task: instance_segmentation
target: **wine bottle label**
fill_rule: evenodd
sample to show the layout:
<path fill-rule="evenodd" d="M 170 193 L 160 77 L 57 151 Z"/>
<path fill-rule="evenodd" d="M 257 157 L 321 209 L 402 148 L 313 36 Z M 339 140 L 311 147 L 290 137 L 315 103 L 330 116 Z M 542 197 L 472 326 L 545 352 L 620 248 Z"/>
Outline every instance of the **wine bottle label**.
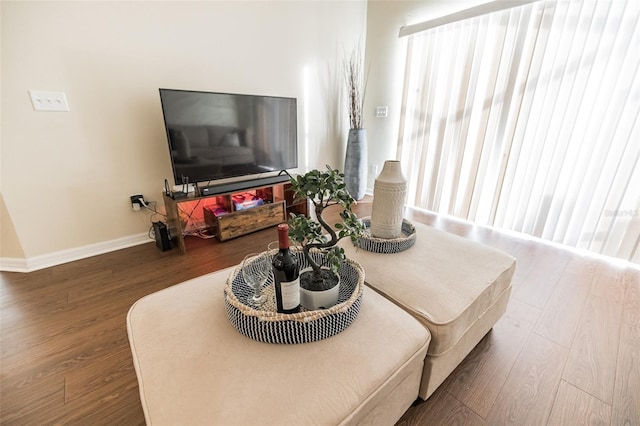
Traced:
<path fill-rule="evenodd" d="M 300 284 L 299 277 L 293 281 L 285 282 L 281 282 L 282 305 L 284 310 L 287 310 L 295 308 L 300 305 Z"/>

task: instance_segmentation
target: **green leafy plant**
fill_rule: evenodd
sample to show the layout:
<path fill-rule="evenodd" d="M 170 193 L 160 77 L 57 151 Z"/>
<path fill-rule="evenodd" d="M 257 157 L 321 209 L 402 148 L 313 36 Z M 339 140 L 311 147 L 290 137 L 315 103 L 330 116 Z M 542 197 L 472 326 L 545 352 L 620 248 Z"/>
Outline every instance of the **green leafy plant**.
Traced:
<path fill-rule="evenodd" d="M 364 231 L 364 227 L 350 207 L 355 201 L 347 191 L 343 174 L 327 165 L 327 171 L 312 170 L 302 175 L 291 178 L 291 186 L 296 199 L 309 199 L 313 205 L 317 221 L 304 215 L 296 215 L 292 213 L 289 222 L 289 235 L 292 240 L 302 247 L 304 255 L 312 268 L 317 280 L 321 275 L 321 270 L 323 266 L 328 268 L 335 274 L 345 258 L 344 249 L 335 245 L 342 239 L 348 237 L 355 244 Z M 335 229 L 326 222 L 322 215 L 324 210 L 332 205 L 339 205 L 344 209 L 340 214 L 343 223 L 335 223 Z M 311 250 L 318 250 L 324 253 L 324 262 L 318 264 L 310 255 Z"/>

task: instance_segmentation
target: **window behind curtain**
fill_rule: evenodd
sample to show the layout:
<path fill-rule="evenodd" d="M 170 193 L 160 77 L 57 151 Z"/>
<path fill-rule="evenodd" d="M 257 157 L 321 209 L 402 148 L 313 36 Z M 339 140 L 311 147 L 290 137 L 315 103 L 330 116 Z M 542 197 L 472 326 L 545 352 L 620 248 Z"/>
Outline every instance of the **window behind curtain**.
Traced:
<path fill-rule="evenodd" d="M 409 182 L 408 204 L 484 224 L 521 232 L 549 240 L 640 263 L 640 77 L 640 0 L 567 0 L 563 1 L 543 1 L 446 25 L 409 36 L 398 153 Z"/>

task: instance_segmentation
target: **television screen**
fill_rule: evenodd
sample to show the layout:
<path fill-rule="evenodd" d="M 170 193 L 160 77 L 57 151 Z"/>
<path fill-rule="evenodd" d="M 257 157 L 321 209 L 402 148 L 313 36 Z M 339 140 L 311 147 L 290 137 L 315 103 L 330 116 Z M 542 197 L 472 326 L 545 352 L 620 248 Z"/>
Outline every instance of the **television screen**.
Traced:
<path fill-rule="evenodd" d="M 160 95 L 173 170 L 175 184 L 194 183 L 233 177 L 252 175 L 297 168 L 297 107 L 295 98 L 204 92 L 167 89 L 160 89 Z"/>

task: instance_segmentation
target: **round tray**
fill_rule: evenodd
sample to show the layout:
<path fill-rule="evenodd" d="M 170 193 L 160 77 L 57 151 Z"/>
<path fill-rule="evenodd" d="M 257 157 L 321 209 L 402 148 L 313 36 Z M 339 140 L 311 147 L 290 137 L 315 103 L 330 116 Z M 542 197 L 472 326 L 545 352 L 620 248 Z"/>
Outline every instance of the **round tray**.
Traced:
<path fill-rule="evenodd" d="M 388 239 L 373 237 L 370 232 L 371 218 L 369 217 L 362 218 L 362 222 L 365 228 L 365 233 L 358 241 L 357 246 L 368 251 L 378 253 L 395 253 L 403 251 L 413 246 L 416 240 L 416 231 L 414 226 L 407 220 L 403 218 L 402 229 L 402 236 L 397 238 Z"/>
<path fill-rule="evenodd" d="M 244 282 L 240 265 L 228 276 L 224 291 L 227 316 L 234 327 L 242 334 L 255 340 L 268 343 L 287 344 L 306 343 L 324 339 L 339 333 L 348 327 L 356 317 L 360 309 L 364 283 L 364 269 L 356 262 L 347 258 L 338 271 L 340 276 L 340 293 L 337 305 L 327 309 L 300 312 L 292 314 L 276 313 L 274 302 L 267 301 L 259 310 L 249 305 L 247 301 L 254 291 Z M 272 273 L 263 287 L 263 292 L 269 297 L 273 297 L 273 277 Z M 291 248 L 302 270 L 308 263 L 300 250 Z M 314 260 L 320 260 L 321 254 L 313 253 Z"/>

